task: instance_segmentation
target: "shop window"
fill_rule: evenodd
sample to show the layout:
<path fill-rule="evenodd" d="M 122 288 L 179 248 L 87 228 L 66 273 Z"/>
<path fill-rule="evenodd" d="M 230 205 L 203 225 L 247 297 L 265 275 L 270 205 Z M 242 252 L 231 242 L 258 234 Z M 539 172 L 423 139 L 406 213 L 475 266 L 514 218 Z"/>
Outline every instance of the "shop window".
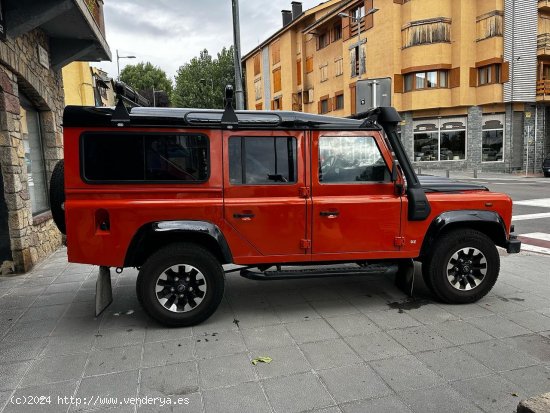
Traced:
<path fill-rule="evenodd" d="M 496 115 L 494 116 L 484 116 L 482 128 L 482 162 L 500 162 L 504 160 L 504 115 Z"/>
<path fill-rule="evenodd" d="M 402 47 L 406 48 L 420 45 L 447 42 L 451 42 L 451 20 L 446 18 L 438 18 L 426 20 L 416 21 L 411 23 L 402 29 Z"/>
<path fill-rule="evenodd" d="M 503 36 L 503 11 L 494 11 L 478 17 L 476 25 L 477 35 L 477 39 L 478 41 L 493 37 L 499 36 Z"/>
<path fill-rule="evenodd" d="M 319 140 L 319 181 L 324 184 L 359 184 L 367 182 L 390 182 L 390 177 L 389 170 L 373 137 L 332 137 L 322 136 Z"/>
<path fill-rule="evenodd" d="M 40 114 L 32 104 L 22 95 L 20 95 L 21 132 L 24 148 L 25 161 L 28 178 L 28 185 L 33 215 L 37 215 L 50 209 L 49 203 L 43 147 L 40 124 Z"/>
<path fill-rule="evenodd" d="M 415 121 L 414 136 L 414 159 L 416 162 L 423 161 L 457 161 L 466 159 L 466 133 L 465 120 L 461 118 L 457 119 L 443 119 L 420 121 Z"/>
<path fill-rule="evenodd" d="M 296 183 L 297 162 L 297 143 L 295 137 L 230 137 L 229 142 L 229 171 L 230 183 L 236 185 L 263 185 Z"/>
<path fill-rule="evenodd" d="M 448 88 L 448 70 L 433 70 L 435 71 L 419 72 L 406 74 L 404 80 L 404 91 L 409 92 L 415 90 L 429 89 L 438 88 Z"/>

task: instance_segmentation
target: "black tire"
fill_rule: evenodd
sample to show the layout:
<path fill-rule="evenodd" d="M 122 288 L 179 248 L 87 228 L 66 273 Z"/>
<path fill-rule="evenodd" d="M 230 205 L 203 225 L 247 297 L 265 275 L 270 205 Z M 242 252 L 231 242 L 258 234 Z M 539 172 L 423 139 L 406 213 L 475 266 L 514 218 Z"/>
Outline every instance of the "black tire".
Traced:
<path fill-rule="evenodd" d="M 487 236 L 481 232 L 469 229 L 457 229 L 442 236 L 435 244 L 428 259 L 423 263 L 427 266 L 424 271 L 428 286 L 439 300 L 445 303 L 456 304 L 472 303 L 484 297 L 492 288 L 496 282 L 500 271 L 500 257 L 493 241 Z M 452 265 L 452 269 L 447 268 Z M 463 288 L 472 288 L 467 290 Z"/>
<path fill-rule="evenodd" d="M 224 274 L 222 266 L 213 254 L 198 245 L 185 243 L 178 243 L 169 245 L 152 254 L 141 268 L 137 279 L 136 288 L 138 300 L 149 315 L 159 322 L 168 326 L 179 327 L 196 325 L 210 317 L 215 311 L 223 298 L 224 290 Z M 199 286 L 205 286 L 202 290 L 203 296 L 198 296 Z M 156 289 L 163 286 L 165 288 L 157 294 Z M 171 267 L 177 267 L 178 272 L 170 271 Z M 176 291 L 171 293 L 169 290 L 175 287 Z M 166 281 L 160 278 L 166 276 Z M 199 272 L 193 275 L 194 270 Z M 196 304 L 194 308 L 190 303 Z M 166 300 L 163 304 L 160 300 Z M 171 298 L 175 300 L 170 303 Z M 204 283 L 200 284 L 203 279 Z"/>
<path fill-rule="evenodd" d="M 66 234 L 66 227 L 64 206 L 65 200 L 64 171 L 64 160 L 59 160 L 55 166 L 50 181 L 50 190 L 49 194 L 50 198 L 50 206 L 53 220 L 59 230 L 62 234 Z"/>
<path fill-rule="evenodd" d="M 422 271 L 422 276 L 424 283 L 429 290 L 433 293 L 434 293 L 433 287 L 429 274 L 428 269 L 430 266 L 430 261 L 429 257 L 425 257 L 422 262 L 422 267 L 421 265 Z"/>

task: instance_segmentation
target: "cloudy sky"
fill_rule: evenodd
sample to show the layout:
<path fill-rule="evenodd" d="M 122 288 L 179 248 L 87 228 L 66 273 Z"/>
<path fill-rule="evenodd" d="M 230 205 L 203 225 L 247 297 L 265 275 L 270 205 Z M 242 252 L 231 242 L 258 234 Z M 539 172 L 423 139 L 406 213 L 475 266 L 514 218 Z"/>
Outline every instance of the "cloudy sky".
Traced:
<path fill-rule="evenodd" d="M 121 70 L 124 65 L 141 61 L 148 61 L 164 69 L 172 79 L 179 67 L 197 55 L 206 48 L 213 56 L 225 46 L 230 46 L 233 42 L 232 27 L 231 0 L 105 0 L 104 11 L 107 37 L 113 56 L 113 62 L 105 62 L 98 64 L 112 76 L 116 77 L 116 49 L 120 55 L 134 55 L 138 58 L 134 60 L 121 60 Z M 281 27 L 282 23 L 281 9 L 291 9 L 291 0 L 271 0 L 267 1 L 249 0 L 240 0 L 241 38 L 242 54 L 245 54 Z M 322 0 L 303 0 L 304 10 L 322 2 Z"/>

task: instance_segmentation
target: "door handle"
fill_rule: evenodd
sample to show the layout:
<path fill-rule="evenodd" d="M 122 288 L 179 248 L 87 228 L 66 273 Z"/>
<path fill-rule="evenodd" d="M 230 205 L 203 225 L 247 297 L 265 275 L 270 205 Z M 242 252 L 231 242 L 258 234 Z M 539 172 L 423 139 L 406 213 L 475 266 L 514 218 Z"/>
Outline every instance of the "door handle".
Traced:
<path fill-rule="evenodd" d="M 321 211 L 320 214 L 321 217 L 326 217 L 330 219 L 333 219 L 338 217 L 340 213 L 338 212 L 340 211 Z"/>
<path fill-rule="evenodd" d="M 255 214 L 251 213 L 237 213 L 233 214 L 233 216 L 235 219 L 250 220 L 255 217 Z"/>

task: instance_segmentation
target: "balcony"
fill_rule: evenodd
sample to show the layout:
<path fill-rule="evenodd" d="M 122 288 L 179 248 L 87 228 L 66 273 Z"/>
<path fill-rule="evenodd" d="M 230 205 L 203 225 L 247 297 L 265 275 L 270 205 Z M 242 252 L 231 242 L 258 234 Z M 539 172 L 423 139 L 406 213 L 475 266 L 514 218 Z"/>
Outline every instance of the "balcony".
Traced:
<path fill-rule="evenodd" d="M 545 33 L 543 34 L 539 34 L 537 37 L 537 55 L 540 56 L 550 56 L 550 33 Z"/>
<path fill-rule="evenodd" d="M 538 0 L 538 9 L 541 11 L 550 12 L 550 0 Z"/>
<path fill-rule="evenodd" d="M 40 29 L 48 36 L 50 45 L 49 51 L 51 67 L 56 70 L 74 61 L 96 61 L 111 60 L 111 53 L 105 37 L 103 18 L 103 0 L 2 0 L 2 8 L 5 16 L 7 36 L 13 40 L 36 29 Z"/>
<path fill-rule="evenodd" d="M 550 101 L 550 80 L 543 79 L 537 81 L 536 93 L 537 97 L 537 101 Z"/>

